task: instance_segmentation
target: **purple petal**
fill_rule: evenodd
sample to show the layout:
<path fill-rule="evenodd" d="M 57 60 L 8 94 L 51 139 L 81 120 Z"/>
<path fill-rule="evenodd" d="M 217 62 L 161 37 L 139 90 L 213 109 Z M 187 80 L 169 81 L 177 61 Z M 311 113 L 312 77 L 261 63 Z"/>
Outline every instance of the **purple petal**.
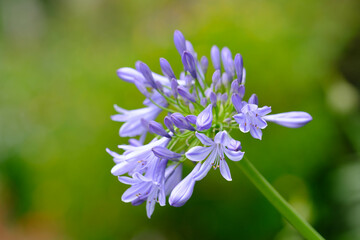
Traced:
<path fill-rule="evenodd" d="M 212 104 L 209 104 L 197 117 L 196 122 L 197 130 L 200 131 L 206 130 L 210 128 L 212 124 L 213 117 L 212 110 Z"/>
<path fill-rule="evenodd" d="M 234 151 L 238 151 L 242 149 L 240 141 L 238 141 L 233 139 L 232 138 L 227 146 L 228 149 Z"/>
<path fill-rule="evenodd" d="M 256 94 L 252 94 L 251 97 L 250 97 L 248 102 L 249 104 L 253 104 L 258 105 L 258 98 Z"/>
<path fill-rule="evenodd" d="M 215 148 L 210 154 L 207 159 L 201 166 L 201 167 L 198 172 L 194 175 L 194 179 L 197 181 L 199 181 L 203 179 L 207 174 L 211 168 L 214 161 L 217 156 L 217 151 Z"/>
<path fill-rule="evenodd" d="M 196 124 L 197 116 L 193 115 L 187 115 L 185 118 L 188 122 L 192 124 Z"/>
<path fill-rule="evenodd" d="M 216 144 L 220 144 L 226 146 L 229 144 L 231 139 L 226 131 L 222 131 L 218 132 L 215 136 L 214 141 Z"/>
<path fill-rule="evenodd" d="M 229 167 L 226 161 L 223 159 L 224 160 L 220 160 L 220 172 L 223 177 L 228 181 L 232 181 L 232 180 Z"/>
<path fill-rule="evenodd" d="M 198 139 L 199 139 L 201 143 L 207 146 L 210 146 L 214 144 L 214 141 L 204 134 L 196 132 L 195 134 Z"/>
<path fill-rule="evenodd" d="M 201 161 L 205 159 L 213 149 L 212 147 L 206 147 L 196 146 L 187 151 L 185 155 L 189 160 L 194 161 Z"/>
<path fill-rule="evenodd" d="M 312 119 L 311 115 L 305 112 L 293 111 L 295 112 L 289 112 L 264 116 L 263 118 L 268 121 L 273 122 L 280 125 L 291 128 L 298 128 L 303 126 L 310 122 Z"/>
<path fill-rule="evenodd" d="M 238 151 L 228 150 L 230 149 L 225 148 L 224 151 L 226 155 L 230 160 L 235 161 L 239 161 L 243 158 L 244 154 L 244 152 Z"/>
<path fill-rule="evenodd" d="M 153 188 L 150 193 L 146 202 L 147 202 L 146 207 L 147 215 L 150 220 L 152 214 L 153 214 L 154 211 L 157 198 L 157 191 L 159 191 L 155 188 Z"/>
<path fill-rule="evenodd" d="M 133 164 L 131 164 L 125 161 L 123 161 L 119 163 L 114 166 L 111 170 L 111 175 L 112 173 L 115 177 L 116 176 L 122 175 L 128 172 L 133 169 Z"/>
<path fill-rule="evenodd" d="M 262 132 L 260 128 L 256 127 L 253 125 L 251 125 L 250 128 L 250 134 L 255 138 L 261 140 L 262 138 Z"/>
<path fill-rule="evenodd" d="M 242 113 L 240 113 L 233 116 L 233 117 L 238 124 L 239 124 L 239 128 L 242 132 L 246 133 L 250 131 L 250 126 L 248 122 L 247 124 L 247 121 L 246 116 Z"/>
<path fill-rule="evenodd" d="M 243 106 L 241 97 L 237 94 L 233 94 L 231 98 L 233 105 L 235 108 L 235 109 L 238 113 L 242 111 L 241 110 Z"/>
<path fill-rule="evenodd" d="M 265 106 L 261 108 L 258 108 L 257 110 L 257 114 L 261 116 L 267 115 L 267 114 L 271 112 L 271 107 Z"/>

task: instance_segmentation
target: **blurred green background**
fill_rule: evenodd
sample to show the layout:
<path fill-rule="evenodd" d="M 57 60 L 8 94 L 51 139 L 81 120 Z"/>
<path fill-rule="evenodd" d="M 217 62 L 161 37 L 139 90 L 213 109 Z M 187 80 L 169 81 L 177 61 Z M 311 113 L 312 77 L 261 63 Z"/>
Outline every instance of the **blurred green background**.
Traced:
<path fill-rule="evenodd" d="M 193 44 L 198 54 L 209 57 L 211 45 L 228 46 L 234 53 L 241 52 L 247 72 L 247 97 L 254 92 L 258 94 L 261 105 L 271 105 L 274 113 L 297 110 L 309 112 L 313 117 L 314 121 L 302 129 L 289 129 L 271 124 L 265 131 L 263 140 L 259 141 L 243 134 L 233 135 L 241 141 L 247 156 L 290 203 L 327 239 L 360 239 L 360 113 L 359 109 L 360 71 L 360 2 L 356 0 L 237 1 L 233 0 L 209 1 L 71 0 L 0 0 L 0 239 L 198 239 L 270 239 L 283 240 L 302 239 L 234 165 L 230 165 L 234 181 L 226 182 L 216 170 L 197 184 L 192 199 L 183 208 L 157 207 L 151 220 L 147 219 L 144 205 L 136 207 L 121 202 L 121 196 L 126 187 L 110 174 L 113 159 L 104 151 L 107 146 L 115 151 L 117 145 L 128 141 L 118 136 L 120 123 L 110 121 L 114 103 L 129 109 L 140 107 L 143 99 L 134 86 L 118 79 L 116 69 L 126 66 L 134 67 L 135 61 L 140 59 L 148 64 L 153 71 L 160 72 L 159 57 L 168 58 L 177 74 L 181 69 L 181 62 L 172 40 L 174 30 L 179 29 Z"/>

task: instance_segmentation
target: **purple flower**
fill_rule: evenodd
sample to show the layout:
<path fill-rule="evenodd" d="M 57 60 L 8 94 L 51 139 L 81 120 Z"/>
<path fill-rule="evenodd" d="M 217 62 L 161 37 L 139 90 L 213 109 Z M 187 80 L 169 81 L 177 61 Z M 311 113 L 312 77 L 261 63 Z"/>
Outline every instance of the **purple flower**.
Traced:
<path fill-rule="evenodd" d="M 174 97 L 176 99 L 178 95 L 178 89 L 177 91 L 178 84 L 177 80 L 175 78 L 171 79 L 171 85 L 170 83 L 172 94 Z"/>
<path fill-rule="evenodd" d="M 154 212 L 155 204 L 157 202 L 159 202 L 160 206 L 164 206 L 166 204 L 165 185 L 165 170 L 168 160 L 163 160 L 157 159 L 156 161 L 146 173 L 144 176 L 139 173 L 135 173 L 132 178 L 123 176 L 118 178 L 121 183 L 127 184 L 132 186 L 125 191 L 122 197 L 122 201 L 126 202 L 130 202 L 134 204 L 134 205 L 138 205 L 145 201 L 146 201 L 146 209 L 148 218 L 151 218 L 152 213 Z"/>
<path fill-rule="evenodd" d="M 135 78 L 136 79 L 139 79 L 141 82 L 142 83 L 148 86 L 151 86 L 145 79 L 143 75 L 138 71 L 132 68 L 125 67 L 117 70 L 117 74 L 119 78 L 127 82 L 134 83 Z M 165 77 L 155 73 L 152 73 L 152 77 L 153 77 L 155 81 L 159 81 L 160 83 L 164 85 L 168 85 L 169 84 L 169 80 Z"/>
<path fill-rule="evenodd" d="M 213 107 L 212 104 L 209 104 L 197 117 L 196 122 L 197 130 L 200 131 L 206 130 L 210 128 L 212 124 L 213 117 L 212 110 Z"/>
<path fill-rule="evenodd" d="M 245 133 L 250 131 L 250 133 L 253 137 L 261 140 L 262 136 L 262 132 L 261 129 L 264 129 L 267 125 L 266 121 L 264 120 L 264 116 L 269 113 L 271 112 L 271 107 L 263 106 L 265 107 L 260 108 L 255 104 L 244 104 L 246 105 L 241 108 L 241 111 L 237 114 L 233 116 L 235 120 L 239 125 L 239 129 L 243 132 Z"/>
<path fill-rule="evenodd" d="M 164 137 L 158 140 L 156 139 L 145 145 L 141 146 L 121 145 L 117 146 L 126 151 L 121 155 L 116 157 L 117 161 L 115 166 L 111 169 L 111 173 L 116 176 L 122 175 L 128 173 L 131 175 L 137 172 L 142 173 L 147 170 L 150 165 L 151 167 L 158 157 L 153 153 L 152 149 L 157 146 L 165 147 L 169 143 L 170 139 Z M 112 153 L 109 153 L 113 156 L 117 156 Z"/>
<path fill-rule="evenodd" d="M 205 135 L 200 133 L 196 132 L 196 135 L 202 144 L 206 145 L 208 147 L 196 146 L 187 151 L 185 155 L 189 159 L 193 161 L 201 161 L 206 160 L 202 165 L 198 172 L 195 174 L 194 178 L 196 181 L 200 180 L 205 177 L 208 172 L 212 167 L 215 169 L 219 167 L 222 175 L 226 180 L 231 181 L 231 176 L 229 168 L 224 156 L 224 153 L 231 161 L 240 161 L 243 157 L 244 153 L 238 150 L 234 150 L 234 144 L 231 138 L 226 131 L 220 131 L 215 136 L 214 141 Z"/>
<path fill-rule="evenodd" d="M 312 119 L 311 115 L 305 112 L 295 111 L 291 112 L 289 112 L 264 116 L 263 119 L 267 121 L 273 122 L 280 125 L 291 128 L 297 128 L 301 127 L 305 125 L 312 120 Z"/>
<path fill-rule="evenodd" d="M 190 174 L 189 174 L 178 184 L 176 186 L 172 191 L 169 198 L 169 204 L 172 206 L 176 207 L 180 207 L 184 205 L 190 198 L 193 192 L 194 187 L 195 183 L 194 175 L 197 173 L 200 168 L 201 163 L 198 163 L 191 172 Z"/>
<path fill-rule="evenodd" d="M 154 120 L 159 114 L 162 110 L 155 105 L 151 105 L 145 108 L 138 109 L 134 110 L 126 110 L 115 105 L 114 106 L 115 110 L 120 113 L 115 115 L 110 118 L 114 121 L 125 122 L 121 127 L 119 133 L 121 137 L 133 137 L 139 135 L 145 134 L 147 132 L 147 128 L 144 127 L 141 121 L 143 119 L 149 121 Z"/>

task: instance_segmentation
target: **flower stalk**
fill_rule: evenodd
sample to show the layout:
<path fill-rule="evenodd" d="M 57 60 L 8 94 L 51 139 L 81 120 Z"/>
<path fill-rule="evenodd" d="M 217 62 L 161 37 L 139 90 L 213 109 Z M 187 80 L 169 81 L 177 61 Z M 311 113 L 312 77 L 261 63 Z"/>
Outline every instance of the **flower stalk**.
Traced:
<path fill-rule="evenodd" d="M 305 239 L 312 240 L 324 240 L 324 238 L 305 220 L 298 214 L 295 210 L 276 190 L 261 174 L 249 160 L 245 156 L 240 162 L 236 164 L 257 188 L 268 200 L 281 214 Z"/>

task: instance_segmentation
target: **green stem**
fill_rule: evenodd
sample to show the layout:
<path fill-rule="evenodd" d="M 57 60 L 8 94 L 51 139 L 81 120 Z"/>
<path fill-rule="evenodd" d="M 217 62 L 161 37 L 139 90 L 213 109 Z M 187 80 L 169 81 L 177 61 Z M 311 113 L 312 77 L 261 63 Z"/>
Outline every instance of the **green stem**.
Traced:
<path fill-rule="evenodd" d="M 252 164 L 248 159 L 244 158 L 237 165 L 245 174 L 258 189 L 270 202 L 288 221 L 294 228 L 298 230 L 305 239 L 312 240 L 324 240 L 324 238 L 307 222 L 299 215 L 295 211 L 293 207 L 288 203 L 286 201 L 272 186 L 260 173 Z"/>

